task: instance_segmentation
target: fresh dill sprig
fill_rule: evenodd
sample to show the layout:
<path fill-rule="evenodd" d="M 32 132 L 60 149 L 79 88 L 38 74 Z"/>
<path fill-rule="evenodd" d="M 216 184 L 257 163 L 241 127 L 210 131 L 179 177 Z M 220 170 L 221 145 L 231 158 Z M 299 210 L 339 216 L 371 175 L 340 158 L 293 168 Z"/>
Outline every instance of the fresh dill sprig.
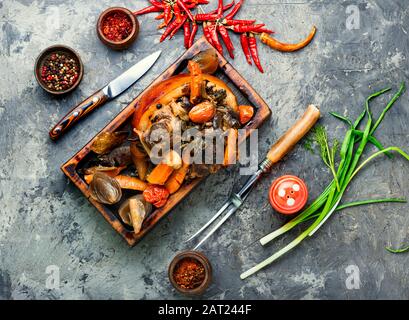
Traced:
<path fill-rule="evenodd" d="M 334 178 L 338 192 L 341 189 L 336 171 L 335 164 L 336 155 L 339 149 L 340 145 L 339 141 L 335 138 L 331 146 L 329 145 L 327 132 L 324 126 L 318 125 L 313 129 L 313 133 L 314 141 L 320 146 L 320 153 L 321 157 L 326 165 L 331 171 L 334 177 Z"/>

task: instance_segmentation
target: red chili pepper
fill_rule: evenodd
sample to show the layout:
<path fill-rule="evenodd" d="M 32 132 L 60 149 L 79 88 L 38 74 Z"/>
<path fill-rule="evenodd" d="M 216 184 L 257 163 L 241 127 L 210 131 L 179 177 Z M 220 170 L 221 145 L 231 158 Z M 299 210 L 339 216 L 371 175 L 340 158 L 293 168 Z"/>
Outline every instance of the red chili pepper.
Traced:
<path fill-rule="evenodd" d="M 274 32 L 274 31 L 264 28 L 261 28 L 257 29 L 257 31 L 252 31 L 258 33 L 262 33 L 273 34 Z"/>
<path fill-rule="evenodd" d="M 219 0 L 218 5 L 217 11 L 217 15 L 220 17 L 222 17 L 224 11 L 223 10 L 223 0 Z"/>
<path fill-rule="evenodd" d="M 161 9 L 165 8 L 164 7 L 164 4 L 155 0 L 149 0 L 149 1 L 152 5 Z"/>
<path fill-rule="evenodd" d="M 217 28 L 225 44 L 231 58 L 234 59 L 234 46 L 228 33 L 227 29 L 222 25 L 218 25 Z"/>
<path fill-rule="evenodd" d="M 137 11 L 132 14 L 136 15 L 141 15 L 154 12 L 160 12 L 161 10 L 161 9 L 157 7 L 152 5 L 152 6 L 147 7 L 143 9 Z"/>
<path fill-rule="evenodd" d="M 169 25 L 169 24 L 173 17 L 173 13 L 172 8 L 169 4 L 167 4 L 164 9 L 164 22 L 166 26 Z"/>
<path fill-rule="evenodd" d="M 172 31 L 170 35 L 169 39 L 172 39 L 174 35 L 178 32 L 181 27 L 182 29 L 182 27 L 187 20 L 187 16 L 183 16 L 179 22 L 178 22 L 176 26 Z M 174 20 L 177 21 L 177 20 L 178 19 Z"/>
<path fill-rule="evenodd" d="M 215 21 L 220 18 L 219 17 L 217 14 L 196 14 L 195 16 L 195 20 L 198 21 Z"/>
<path fill-rule="evenodd" d="M 226 17 L 226 19 L 232 19 L 237 13 L 240 9 L 243 3 L 243 0 L 239 0 L 239 1 L 229 14 Z"/>
<path fill-rule="evenodd" d="M 216 25 L 212 24 L 211 23 L 208 27 L 211 37 L 212 37 L 213 45 L 219 52 L 219 53 L 223 55 L 223 48 L 221 44 L 218 36 L 217 29 Z"/>
<path fill-rule="evenodd" d="M 228 19 L 224 19 L 222 23 L 230 26 L 235 25 L 251 25 L 255 23 L 257 21 L 255 20 L 242 20 Z"/>
<path fill-rule="evenodd" d="M 199 25 L 194 22 L 193 23 L 191 33 L 190 40 L 189 38 L 189 43 L 188 47 L 190 48 L 193 44 L 195 37 L 197 33 Z"/>
<path fill-rule="evenodd" d="M 194 18 L 192 14 L 185 4 L 182 0 L 177 0 L 176 5 L 177 6 L 179 6 L 184 12 L 185 10 L 185 12 L 191 21 L 194 21 Z"/>
<path fill-rule="evenodd" d="M 177 3 L 176 2 L 173 6 L 173 12 L 176 20 L 178 20 L 180 22 L 182 18 L 182 14 L 181 9 Z"/>
<path fill-rule="evenodd" d="M 264 24 L 259 24 L 255 25 L 234 25 L 229 28 L 238 33 L 253 32 L 258 32 L 259 29 L 264 27 L 266 25 Z"/>
<path fill-rule="evenodd" d="M 247 62 L 251 65 L 252 65 L 252 60 L 249 45 L 248 37 L 246 33 L 242 33 L 240 37 L 241 43 L 242 48 L 246 58 Z"/>
<path fill-rule="evenodd" d="M 264 71 L 261 65 L 261 63 L 259 57 L 257 45 L 257 41 L 253 34 L 250 34 L 249 38 L 248 39 L 251 55 L 253 59 L 255 64 L 262 74 Z"/>
<path fill-rule="evenodd" d="M 191 36 L 191 32 L 190 21 L 188 20 L 187 19 L 184 23 L 184 44 L 186 49 L 190 48 L 189 43 Z"/>
<path fill-rule="evenodd" d="M 207 0 L 181 0 L 185 3 L 198 5 L 196 4 L 209 4 L 209 1 Z"/>
<path fill-rule="evenodd" d="M 156 20 L 160 20 L 164 18 L 164 13 L 163 12 L 156 17 L 155 18 Z"/>
<path fill-rule="evenodd" d="M 228 4 L 223 7 L 223 12 L 227 11 L 228 10 L 235 4 L 235 0 L 232 1 L 232 2 Z M 211 11 L 207 14 L 217 14 L 217 8 L 216 10 Z"/>
<path fill-rule="evenodd" d="M 213 40 L 211 35 L 210 32 L 208 25 L 207 21 L 206 23 L 205 21 L 202 26 L 203 26 L 203 33 L 208 42 L 212 45 L 213 45 Z"/>
<path fill-rule="evenodd" d="M 160 42 L 163 42 L 172 32 L 178 25 L 181 22 L 176 19 L 175 19 L 168 25 L 165 31 L 161 37 L 160 40 Z"/>

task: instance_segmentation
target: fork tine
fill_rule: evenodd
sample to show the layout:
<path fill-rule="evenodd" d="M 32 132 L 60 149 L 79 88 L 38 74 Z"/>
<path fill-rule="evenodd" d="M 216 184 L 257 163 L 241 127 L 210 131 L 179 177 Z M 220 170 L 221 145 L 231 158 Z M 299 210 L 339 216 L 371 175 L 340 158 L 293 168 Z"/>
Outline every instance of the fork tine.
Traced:
<path fill-rule="evenodd" d="M 197 244 L 193 250 L 197 250 L 204 242 L 220 228 L 233 214 L 237 211 L 239 207 L 233 207 L 220 221 L 202 240 Z"/>
<path fill-rule="evenodd" d="M 186 242 L 188 242 L 192 240 L 202 233 L 204 231 L 220 216 L 232 203 L 230 199 L 229 199 L 215 215 L 198 231 L 195 234 L 185 241 Z"/>

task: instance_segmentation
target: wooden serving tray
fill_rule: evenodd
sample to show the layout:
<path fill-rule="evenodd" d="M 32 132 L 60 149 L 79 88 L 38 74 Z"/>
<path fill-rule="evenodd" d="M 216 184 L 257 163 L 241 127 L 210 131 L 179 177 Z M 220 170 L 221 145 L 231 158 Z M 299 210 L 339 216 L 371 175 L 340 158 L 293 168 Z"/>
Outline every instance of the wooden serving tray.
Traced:
<path fill-rule="evenodd" d="M 90 196 L 89 187 L 81 177 L 78 171 L 87 159 L 92 157 L 93 153 L 90 148 L 96 136 L 92 140 L 73 157 L 64 164 L 61 168 L 64 173 L 96 208 L 108 222 L 127 242 L 131 246 L 135 245 L 165 216 L 191 191 L 198 185 L 201 179 L 196 179 L 189 183 L 185 183 L 178 192 L 172 195 L 167 203 L 164 207 L 155 210 L 145 221 L 143 225 L 142 230 L 139 234 L 135 235 L 131 228 L 122 223 L 117 213 L 119 205 L 109 206 L 94 201 Z M 256 113 L 252 121 L 247 124 L 245 128 L 249 129 L 248 135 L 255 129 L 259 127 L 270 116 L 271 112 L 268 106 L 260 96 L 240 74 L 217 52 L 219 63 L 219 69 L 214 75 L 226 82 L 231 89 L 236 94 L 239 104 L 253 105 L 256 109 Z M 187 62 L 199 53 L 208 49 L 215 49 L 203 38 L 198 41 L 133 101 L 108 124 L 99 134 L 103 132 L 114 132 L 121 128 L 126 127 L 131 121 L 135 110 L 139 107 L 139 103 L 147 91 L 155 85 L 165 80 L 174 75 L 184 72 L 187 66 Z"/>

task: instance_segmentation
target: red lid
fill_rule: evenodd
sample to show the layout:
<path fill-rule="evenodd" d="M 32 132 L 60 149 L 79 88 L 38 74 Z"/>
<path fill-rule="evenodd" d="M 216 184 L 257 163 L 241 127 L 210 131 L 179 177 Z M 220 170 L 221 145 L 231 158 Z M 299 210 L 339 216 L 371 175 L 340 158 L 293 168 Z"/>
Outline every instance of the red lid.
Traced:
<path fill-rule="evenodd" d="M 272 206 L 277 212 L 287 215 L 295 214 L 296 213 L 303 209 L 307 202 L 308 198 L 308 190 L 306 185 L 303 180 L 295 176 L 286 175 L 288 176 L 283 176 L 274 181 L 272 185 L 270 190 L 269 195 L 270 202 Z"/>

